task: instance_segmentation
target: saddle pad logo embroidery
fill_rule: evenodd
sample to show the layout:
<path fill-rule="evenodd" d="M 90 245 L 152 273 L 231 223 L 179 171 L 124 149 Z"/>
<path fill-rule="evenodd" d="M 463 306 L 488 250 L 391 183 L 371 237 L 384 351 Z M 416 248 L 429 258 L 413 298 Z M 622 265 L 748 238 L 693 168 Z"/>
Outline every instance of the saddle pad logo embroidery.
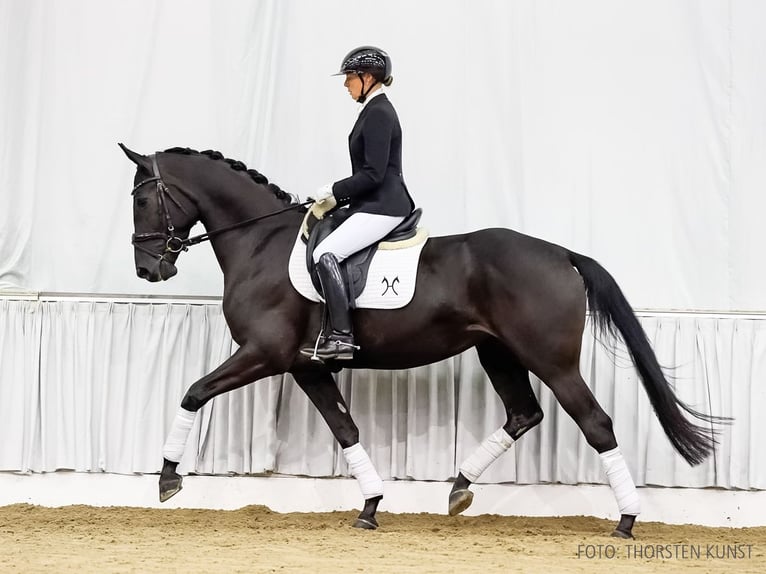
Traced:
<path fill-rule="evenodd" d="M 397 309 L 405 306 L 413 299 L 419 258 L 425 241 L 415 245 L 401 249 L 376 251 L 371 262 L 364 291 L 356 300 L 356 308 L 385 309 Z M 303 242 L 299 233 L 289 259 L 289 277 L 294 288 L 304 297 L 311 301 L 318 302 L 323 301 L 314 287 L 306 267 L 306 246 Z"/>
<path fill-rule="evenodd" d="M 386 277 L 383 278 L 383 282 L 385 283 L 386 287 L 382 295 L 383 296 L 387 294 L 389 289 L 396 295 L 398 295 L 395 288 L 396 286 L 396 283 L 400 281 L 397 275 L 390 283 Z"/>

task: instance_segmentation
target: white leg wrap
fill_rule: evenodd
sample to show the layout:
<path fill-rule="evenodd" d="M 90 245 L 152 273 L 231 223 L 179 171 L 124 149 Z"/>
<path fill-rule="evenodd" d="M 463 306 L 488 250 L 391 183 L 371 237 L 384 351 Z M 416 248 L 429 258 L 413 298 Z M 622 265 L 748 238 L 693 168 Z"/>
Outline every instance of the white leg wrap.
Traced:
<path fill-rule="evenodd" d="M 196 414 L 181 407 L 179 407 L 163 449 L 163 456 L 168 460 L 174 462 L 180 462 L 184 452 L 188 436 L 194 422 Z"/>
<path fill-rule="evenodd" d="M 619 509 L 621 514 L 637 516 L 640 512 L 640 502 L 635 485 L 619 448 L 619 446 L 609 451 L 600 454 L 602 465 L 607 476 L 610 485 L 616 497 Z"/>
<path fill-rule="evenodd" d="M 510 435 L 501 427 L 481 443 L 470 457 L 461 464 L 459 470 L 470 482 L 475 482 L 479 477 L 492 463 L 512 446 L 514 441 Z"/>
<path fill-rule="evenodd" d="M 371 460 L 365 450 L 359 442 L 350 447 L 343 449 L 345 459 L 349 466 L 351 473 L 357 480 L 362 494 L 365 500 L 378 496 L 383 496 L 383 482 L 374 467 Z"/>

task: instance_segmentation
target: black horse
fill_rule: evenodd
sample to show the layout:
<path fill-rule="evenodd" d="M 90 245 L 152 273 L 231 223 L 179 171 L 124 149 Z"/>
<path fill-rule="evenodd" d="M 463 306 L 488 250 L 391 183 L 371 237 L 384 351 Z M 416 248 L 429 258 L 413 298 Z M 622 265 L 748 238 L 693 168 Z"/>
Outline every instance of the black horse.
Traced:
<path fill-rule="evenodd" d="M 541 421 L 544 415 L 530 385 L 530 371 L 546 384 L 595 450 L 602 454 L 617 447 L 610 417 L 602 410 L 578 370 L 587 303 L 600 331 L 623 336 L 655 412 L 672 445 L 689 464 L 701 463 L 713 450 L 715 442 L 713 424 L 723 420 L 691 409 L 680 401 L 669 386 L 644 331 L 615 281 L 597 261 L 562 247 L 506 229 L 496 228 L 459 235 L 431 238 L 422 250 L 414 298 L 405 308 L 394 310 L 356 310 L 353 320 L 359 350 L 343 368 L 404 369 L 434 363 L 476 346 L 480 360 L 508 414 L 503 429 L 514 441 Z M 339 365 L 315 363 L 298 351 L 313 344 L 321 324 L 320 306 L 303 298 L 292 288 L 288 275 L 288 259 L 303 218 L 296 201 L 257 172 L 216 152 L 175 148 L 146 157 L 119 145 L 137 166 L 134 183 L 134 244 L 137 276 L 150 281 L 167 280 L 176 274 L 175 262 L 179 252 L 190 243 L 209 238 L 224 275 L 223 312 L 238 350 L 214 371 L 190 386 L 180 406 L 193 414 L 215 396 L 269 376 L 289 372 L 318 409 L 343 449 L 359 443 L 358 430 L 331 374 Z M 160 499 L 165 500 L 182 488 L 176 461 L 165 459 L 160 479 Z M 450 494 L 450 514 L 461 512 L 471 503 L 470 481 L 461 471 Z M 381 496 L 368 497 L 355 526 L 376 528 L 375 513 Z M 630 537 L 635 515 L 623 513 L 615 535 Z M 208 233 L 189 242 L 190 228 L 200 220 Z M 693 425 L 682 411 L 703 422 L 704 426 Z"/>

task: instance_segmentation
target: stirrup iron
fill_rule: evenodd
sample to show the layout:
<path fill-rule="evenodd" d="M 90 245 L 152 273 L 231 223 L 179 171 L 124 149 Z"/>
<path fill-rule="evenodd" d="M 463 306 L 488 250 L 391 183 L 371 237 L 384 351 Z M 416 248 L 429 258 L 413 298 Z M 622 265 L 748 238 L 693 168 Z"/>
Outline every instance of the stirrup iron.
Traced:
<path fill-rule="evenodd" d="M 313 354 L 310 358 L 311 360 L 317 362 L 321 363 L 325 362 L 317 355 L 317 350 L 319 346 L 321 340 L 323 336 L 324 330 L 320 329 L 313 348 Z"/>

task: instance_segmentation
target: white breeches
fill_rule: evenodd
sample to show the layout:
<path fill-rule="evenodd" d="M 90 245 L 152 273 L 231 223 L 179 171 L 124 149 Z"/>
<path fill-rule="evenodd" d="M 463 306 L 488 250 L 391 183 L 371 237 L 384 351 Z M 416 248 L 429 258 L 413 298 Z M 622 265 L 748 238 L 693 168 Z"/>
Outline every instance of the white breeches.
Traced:
<path fill-rule="evenodd" d="M 319 244 L 313 252 L 313 259 L 316 264 L 322 254 L 332 253 L 339 261 L 343 261 L 351 255 L 380 240 L 384 237 L 405 219 L 404 217 L 382 215 L 358 212 L 353 214 Z"/>

